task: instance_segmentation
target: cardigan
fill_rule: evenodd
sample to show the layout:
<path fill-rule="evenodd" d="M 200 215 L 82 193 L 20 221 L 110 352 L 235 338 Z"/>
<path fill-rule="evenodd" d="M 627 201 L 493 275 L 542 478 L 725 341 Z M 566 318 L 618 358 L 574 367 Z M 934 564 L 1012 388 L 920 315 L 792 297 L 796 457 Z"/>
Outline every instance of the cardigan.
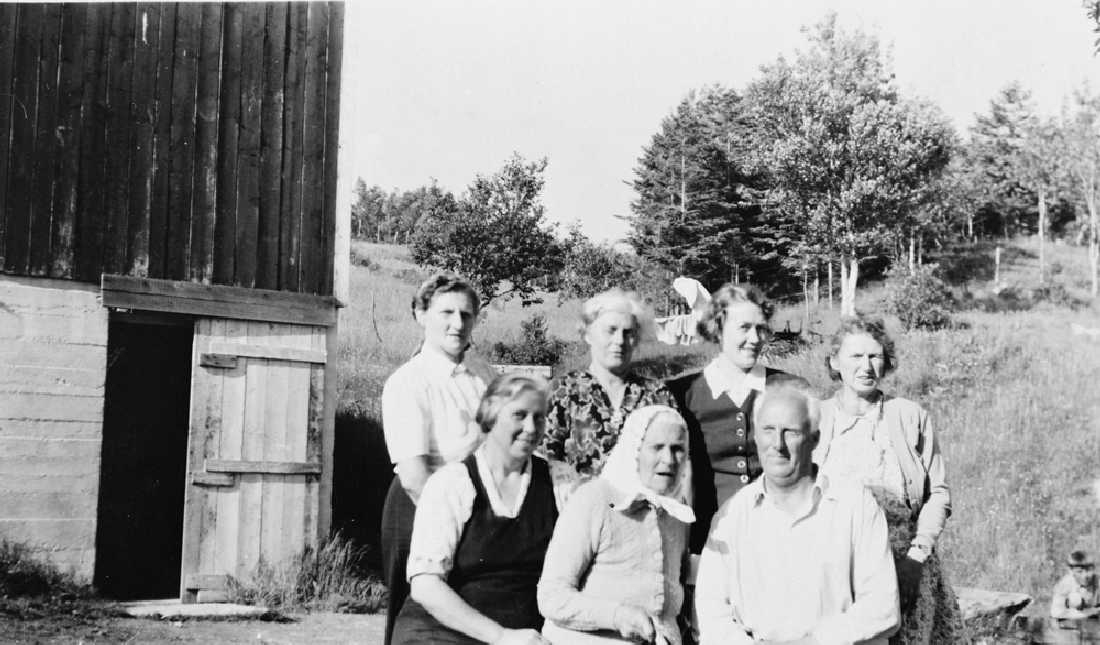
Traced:
<path fill-rule="evenodd" d="M 597 479 L 584 484 L 573 493 L 560 516 L 546 554 L 542 576 L 538 585 L 539 608 L 548 621 L 543 632 L 556 643 L 587 642 L 586 635 L 617 641 L 618 635 L 614 628 L 614 611 L 623 604 L 635 605 L 657 618 L 658 628 L 671 643 L 680 643 L 676 619 L 682 608 L 683 598 L 682 579 L 686 572 L 688 525 L 642 500 L 635 500 L 624 509 L 617 506 L 624 495 L 605 480 Z"/>
<path fill-rule="evenodd" d="M 946 481 L 944 461 L 926 411 L 918 404 L 910 400 L 883 394 L 880 403 L 880 418 L 878 423 L 887 430 L 891 443 L 895 450 L 904 476 L 907 497 L 914 517 L 917 521 L 916 535 L 912 544 L 932 550 L 951 513 L 950 491 Z M 814 452 L 814 463 L 823 464 L 828 454 L 838 403 L 835 396 L 822 403 L 819 443 Z"/>

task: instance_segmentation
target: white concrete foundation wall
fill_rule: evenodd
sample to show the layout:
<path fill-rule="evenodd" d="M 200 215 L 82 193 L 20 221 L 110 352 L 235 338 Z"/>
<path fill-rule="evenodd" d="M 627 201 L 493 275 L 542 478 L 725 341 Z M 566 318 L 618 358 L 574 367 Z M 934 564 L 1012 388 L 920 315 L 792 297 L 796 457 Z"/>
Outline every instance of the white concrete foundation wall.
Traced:
<path fill-rule="evenodd" d="M 99 302 L 99 286 L 56 280 L 0 276 L 0 536 L 29 545 L 39 557 L 50 560 L 88 582 L 93 574 L 109 313 Z"/>

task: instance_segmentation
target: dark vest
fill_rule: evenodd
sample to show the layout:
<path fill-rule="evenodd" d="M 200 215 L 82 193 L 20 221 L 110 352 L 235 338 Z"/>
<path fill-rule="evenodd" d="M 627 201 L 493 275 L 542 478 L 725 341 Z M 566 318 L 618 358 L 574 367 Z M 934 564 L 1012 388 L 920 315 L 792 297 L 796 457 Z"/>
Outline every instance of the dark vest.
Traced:
<path fill-rule="evenodd" d="M 536 590 L 544 559 L 558 514 L 548 467 L 544 459 L 532 458 L 531 480 L 520 511 L 516 518 L 498 517 L 493 512 L 473 454 L 463 462 L 476 492 L 471 514 L 458 541 L 452 567 L 447 582 L 466 603 L 487 617 L 510 629 L 541 629 L 543 620 L 537 608 Z M 471 639 L 438 623 L 419 603 L 409 600 L 405 604 L 398 619 L 394 637 L 394 644 L 431 643 L 474 643 Z"/>
<path fill-rule="evenodd" d="M 722 503 L 762 473 L 753 435 L 752 414 L 759 393 L 752 391 L 740 408 L 724 393 L 715 400 L 701 371 L 677 378 L 668 383 L 688 426 L 694 491 L 693 504 L 696 520 L 691 529 L 690 547 L 691 553 L 700 553 L 708 536 L 712 518 Z M 802 379 L 778 370 L 766 368 L 765 388 L 785 382 L 807 383 Z"/>

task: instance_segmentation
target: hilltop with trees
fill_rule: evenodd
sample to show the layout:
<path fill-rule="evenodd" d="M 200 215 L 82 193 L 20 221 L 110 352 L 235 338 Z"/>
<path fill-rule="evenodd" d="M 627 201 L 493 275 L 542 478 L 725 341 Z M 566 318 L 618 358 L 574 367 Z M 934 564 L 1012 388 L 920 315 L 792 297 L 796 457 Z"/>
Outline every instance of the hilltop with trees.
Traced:
<path fill-rule="evenodd" d="M 1045 241 L 1052 237 L 1089 248 L 1093 298 L 1100 282 L 1100 228 L 1097 201 L 1100 185 L 1100 98 L 1085 87 L 1074 94 L 1057 117 L 1038 115 L 1027 89 L 1014 82 L 998 92 L 965 133 L 957 133 L 937 105 L 900 91 L 889 59 L 875 35 L 841 28 L 832 14 L 807 31 L 806 47 L 765 65 L 742 91 L 714 84 L 691 91 L 674 106 L 643 145 L 630 182 L 636 195 L 623 219 L 629 224 L 624 247 L 590 241 L 576 226 L 563 231 L 547 223 L 540 199 L 547 159 L 530 162 L 516 154 L 492 175 L 478 175 L 459 197 L 434 183 L 412 190 L 388 192 L 357 182 L 352 231 L 361 239 L 411 244 L 416 262 L 469 275 L 489 301 L 517 296 L 525 303 L 537 302 L 540 292 L 557 291 L 564 297 L 584 297 L 616 283 L 657 296 L 677 274 L 695 277 L 710 289 L 728 281 L 752 281 L 777 296 L 801 295 L 807 302 L 839 292 L 840 311 L 852 312 L 860 278 L 919 274 L 921 265 L 956 246 L 980 240 L 1039 234 L 1039 284 L 1052 277 L 1044 258 Z"/>

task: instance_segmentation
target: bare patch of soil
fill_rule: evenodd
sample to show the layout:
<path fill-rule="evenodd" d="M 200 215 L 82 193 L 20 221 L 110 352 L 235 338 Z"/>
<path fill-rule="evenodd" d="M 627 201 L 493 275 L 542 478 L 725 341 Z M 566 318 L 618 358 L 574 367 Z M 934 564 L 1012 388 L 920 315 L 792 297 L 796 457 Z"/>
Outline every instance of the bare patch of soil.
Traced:
<path fill-rule="evenodd" d="M 282 644 L 317 643 L 381 644 L 385 615 L 317 614 L 287 616 L 286 621 L 229 620 L 214 621 L 204 620 L 171 621 L 123 617 L 110 603 L 98 603 L 53 601 L 35 606 L 34 601 L 2 599 L 0 603 L 0 641 L 11 643 L 274 643 Z"/>

